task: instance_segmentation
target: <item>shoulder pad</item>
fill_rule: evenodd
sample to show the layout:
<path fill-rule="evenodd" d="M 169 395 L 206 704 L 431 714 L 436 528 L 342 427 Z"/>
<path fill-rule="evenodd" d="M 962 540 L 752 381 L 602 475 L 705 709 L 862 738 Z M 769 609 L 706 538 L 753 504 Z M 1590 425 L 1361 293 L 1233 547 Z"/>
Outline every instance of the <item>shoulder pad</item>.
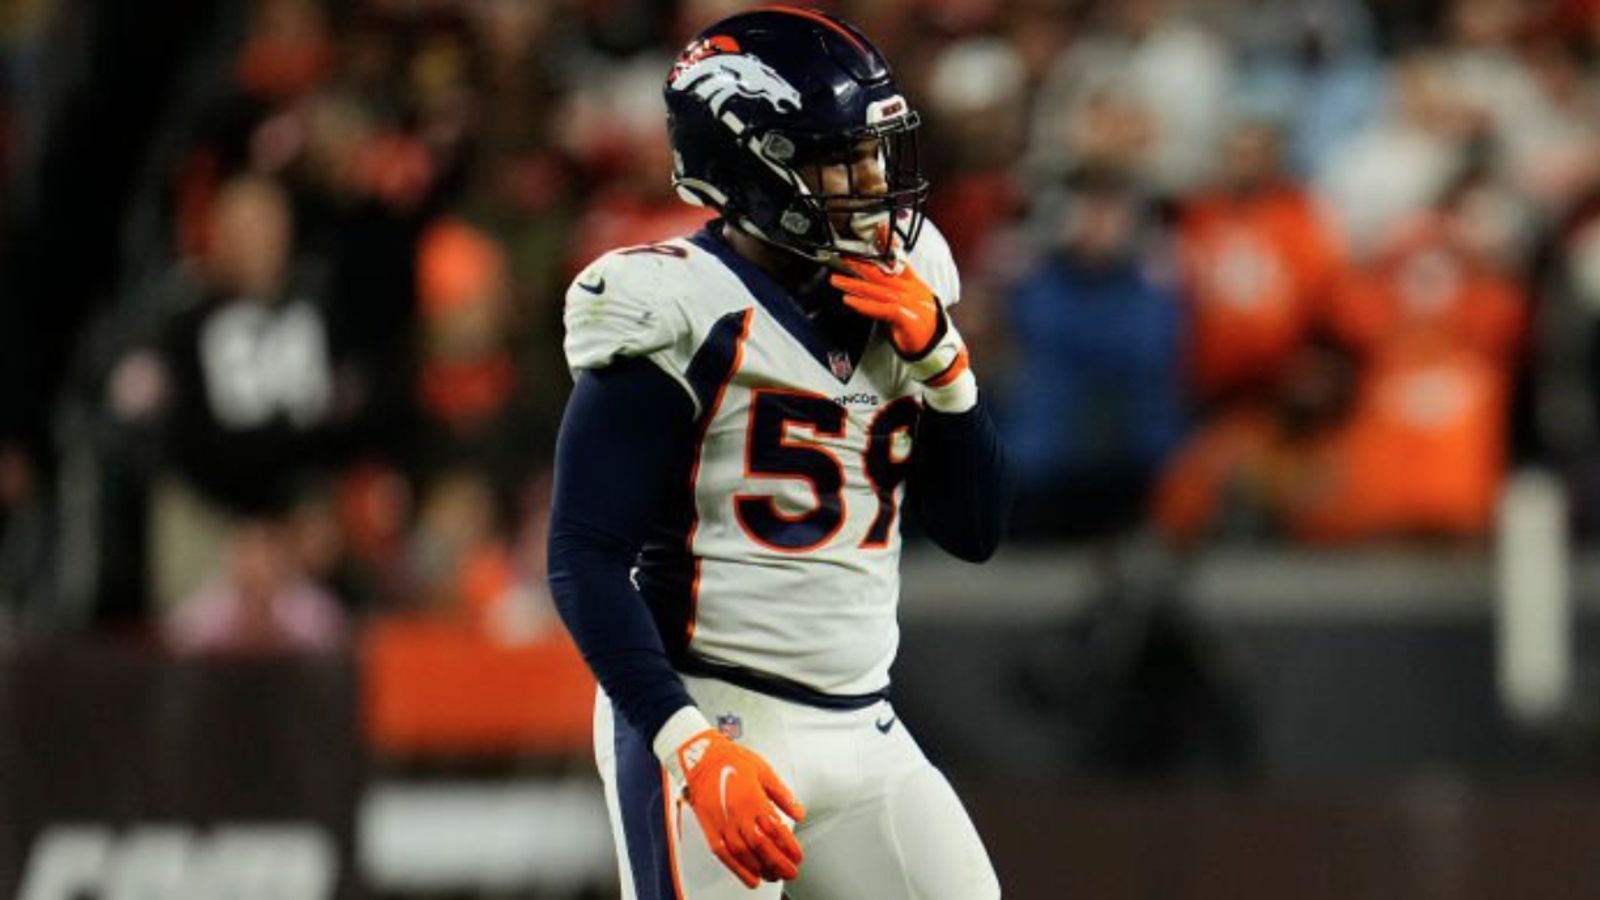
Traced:
<path fill-rule="evenodd" d="M 685 270 L 681 249 L 669 244 L 608 252 L 586 267 L 567 288 L 564 310 L 564 349 L 570 369 L 600 368 L 621 357 L 650 357 L 673 346 L 686 332 L 689 326 L 681 308 L 679 282 Z"/>
<path fill-rule="evenodd" d="M 918 275 L 933 291 L 947 309 L 959 303 L 961 287 L 960 277 L 947 240 L 930 219 L 925 219 L 916 244 L 907 257 L 907 261 Z"/>

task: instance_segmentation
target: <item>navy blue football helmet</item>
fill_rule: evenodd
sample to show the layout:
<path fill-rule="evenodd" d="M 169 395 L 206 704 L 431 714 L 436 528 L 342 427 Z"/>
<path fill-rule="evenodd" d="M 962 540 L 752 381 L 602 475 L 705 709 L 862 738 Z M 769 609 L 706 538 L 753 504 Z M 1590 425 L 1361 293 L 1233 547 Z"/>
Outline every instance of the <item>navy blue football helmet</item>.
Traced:
<path fill-rule="evenodd" d="M 677 192 L 690 204 L 714 206 L 730 224 L 793 253 L 827 264 L 854 256 L 887 261 L 916 244 L 929 185 L 920 170 L 915 138 L 920 119 L 900 92 L 883 55 L 854 27 L 819 11 L 779 6 L 759 8 L 724 19 L 706 29 L 679 55 L 667 79 L 665 94 Z M 865 149 L 878 154 L 885 184 L 864 191 L 855 183 L 851 164 Z M 844 193 L 821 194 L 822 168 L 837 165 L 852 174 Z"/>

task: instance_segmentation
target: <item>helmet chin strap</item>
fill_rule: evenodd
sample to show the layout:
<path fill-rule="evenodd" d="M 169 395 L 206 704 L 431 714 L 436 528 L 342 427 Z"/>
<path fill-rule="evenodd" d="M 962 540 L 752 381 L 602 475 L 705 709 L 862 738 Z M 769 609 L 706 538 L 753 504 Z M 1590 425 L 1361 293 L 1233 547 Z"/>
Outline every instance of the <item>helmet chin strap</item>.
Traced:
<path fill-rule="evenodd" d="M 814 250 L 773 239 L 751 222 L 741 218 L 740 227 L 758 238 L 792 253 L 842 272 L 849 272 L 844 260 L 850 258 L 864 258 L 882 263 L 883 249 L 895 241 L 891 210 L 850 213 L 847 233 L 842 234 L 825 210 L 825 201 L 818 200 L 812 189 L 795 169 L 774 164 L 757 147 L 751 147 L 752 152 L 790 185 L 800 196 L 813 199 L 822 210 L 823 227 L 828 231 L 831 246 Z M 891 255 L 893 268 L 898 270 L 904 257 L 903 248 L 895 246 Z"/>
<path fill-rule="evenodd" d="M 791 256 L 817 263 L 841 271 L 846 271 L 838 254 L 823 250 L 813 251 L 773 238 L 747 217 L 739 216 L 731 221 L 741 231 L 759 240 L 766 245 Z"/>
<path fill-rule="evenodd" d="M 896 271 L 903 265 L 905 257 L 904 249 L 900 246 L 893 228 L 891 211 L 879 210 L 871 213 L 852 213 L 849 220 L 849 229 L 854 239 L 836 236 L 835 243 L 840 249 L 871 259 Z M 886 254 L 890 258 L 886 264 L 883 258 Z M 832 231 L 832 222 L 828 224 Z"/>
<path fill-rule="evenodd" d="M 778 249 L 844 273 L 851 272 L 845 261 L 852 259 L 863 259 L 874 262 L 891 271 L 897 271 L 904 265 L 905 251 L 899 244 L 893 225 L 892 210 L 879 209 L 868 212 L 856 212 L 849 215 L 846 233 L 841 233 L 827 213 L 823 213 L 823 224 L 828 233 L 831 247 L 810 248 L 774 238 L 746 216 L 730 217 L 740 230 Z M 786 176 L 802 195 L 811 195 L 810 188 L 791 170 Z M 893 248 L 885 262 L 885 248 Z"/>
<path fill-rule="evenodd" d="M 760 240 L 764 244 L 788 255 L 823 265 L 841 271 L 847 271 L 842 262 L 842 255 L 823 248 L 813 250 L 774 238 L 747 217 L 741 215 L 736 217 L 730 217 L 730 221 L 741 231 Z"/>
<path fill-rule="evenodd" d="M 818 263 L 830 269 L 847 274 L 854 274 L 847 264 L 848 260 L 868 260 L 896 273 L 905 264 L 905 251 L 896 243 L 891 261 L 886 262 L 881 256 L 880 248 L 886 242 L 895 240 L 893 230 L 889 223 L 888 212 L 851 215 L 851 232 L 858 237 L 847 238 L 840 235 L 830 222 L 828 228 L 833 237 L 833 247 L 809 249 L 773 239 L 752 222 L 742 216 L 736 223 L 741 230 L 784 252 Z"/>

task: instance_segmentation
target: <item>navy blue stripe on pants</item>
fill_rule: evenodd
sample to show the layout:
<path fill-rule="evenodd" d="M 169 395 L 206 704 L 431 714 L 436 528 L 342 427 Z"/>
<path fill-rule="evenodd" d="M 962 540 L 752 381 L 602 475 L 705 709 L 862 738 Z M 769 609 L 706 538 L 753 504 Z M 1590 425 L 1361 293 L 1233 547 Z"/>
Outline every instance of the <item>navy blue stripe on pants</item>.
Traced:
<path fill-rule="evenodd" d="M 681 900 L 676 893 L 667 825 L 662 768 L 649 743 L 614 710 L 613 715 L 617 796 L 624 834 L 637 900 Z"/>

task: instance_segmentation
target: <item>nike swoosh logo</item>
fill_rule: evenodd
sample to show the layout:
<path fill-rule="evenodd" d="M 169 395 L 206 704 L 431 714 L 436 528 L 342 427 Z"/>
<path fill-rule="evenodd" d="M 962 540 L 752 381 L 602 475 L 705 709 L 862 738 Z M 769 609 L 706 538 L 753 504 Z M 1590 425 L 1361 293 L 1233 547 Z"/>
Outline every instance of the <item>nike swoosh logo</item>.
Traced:
<path fill-rule="evenodd" d="M 885 721 L 875 721 L 874 724 L 878 731 L 883 734 L 888 734 L 897 720 L 897 716 L 891 716 Z"/>
<path fill-rule="evenodd" d="M 600 295 L 604 292 L 606 283 L 604 276 L 601 276 L 597 281 L 591 284 L 580 281 L 577 286 L 586 291 L 596 295 Z"/>
<path fill-rule="evenodd" d="M 726 818 L 729 814 L 726 799 L 726 788 L 729 778 L 736 772 L 733 766 L 724 766 L 720 774 L 720 781 L 719 785 L 720 799 L 723 813 Z"/>

